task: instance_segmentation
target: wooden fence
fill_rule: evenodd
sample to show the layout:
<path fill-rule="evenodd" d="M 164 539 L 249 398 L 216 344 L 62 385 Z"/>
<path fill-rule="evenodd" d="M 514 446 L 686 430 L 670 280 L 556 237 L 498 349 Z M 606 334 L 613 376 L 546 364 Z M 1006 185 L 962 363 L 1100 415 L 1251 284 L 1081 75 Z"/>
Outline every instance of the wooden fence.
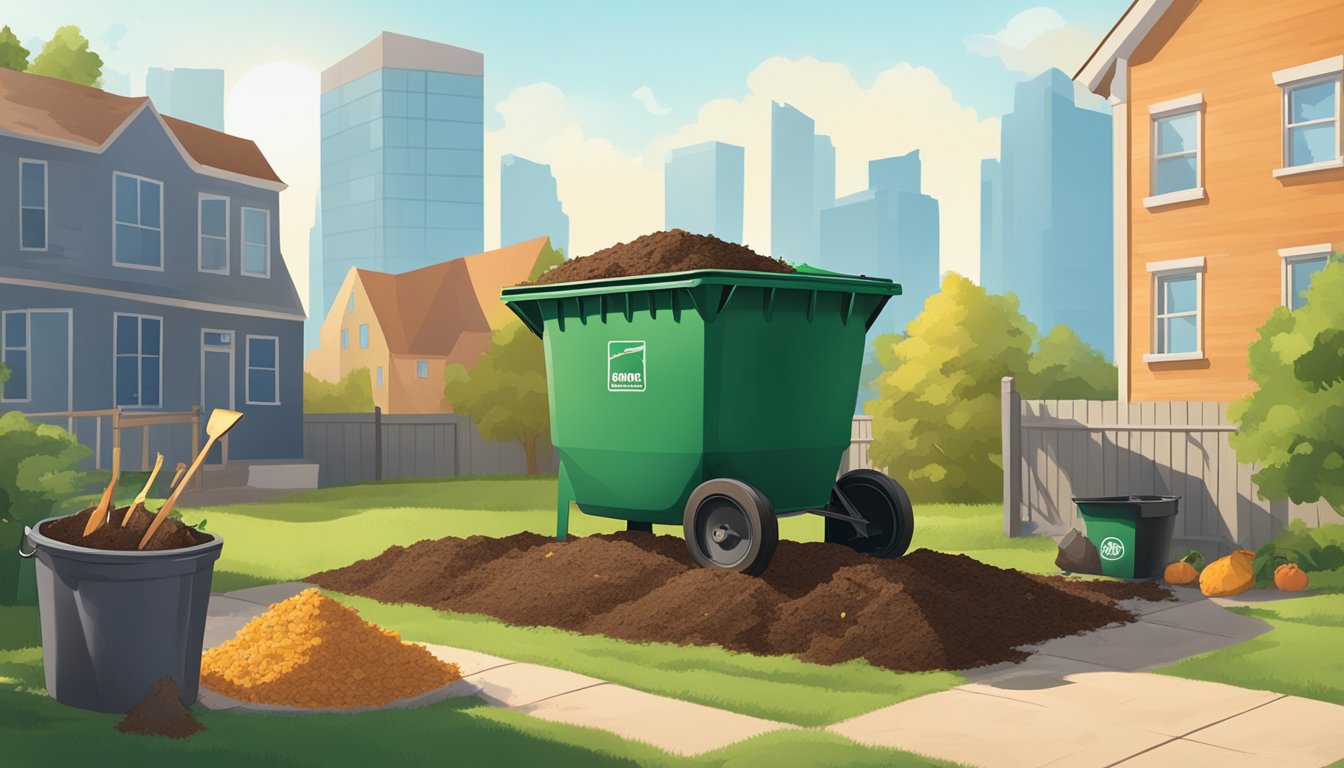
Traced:
<path fill-rule="evenodd" d="M 1312 526 L 1344 520 L 1325 503 L 1299 504 L 1261 499 L 1252 476 L 1260 467 L 1238 462 L 1227 438 L 1237 429 L 1226 419 L 1226 403 L 1172 401 L 1133 403 L 1073 400 L 1022 400 L 1009 377 L 1002 385 L 1005 531 L 1010 537 L 1032 533 L 1060 534 L 1081 525 L 1073 497 L 1139 494 L 1163 494 L 1183 497 L 1175 529 L 1173 550 L 1199 548 L 1206 555 L 1220 555 L 1237 548 L 1257 549 L 1291 521 L 1300 519 Z"/>
<path fill-rule="evenodd" d="M 113 448 L 122 448 L 121 469 L 147 471 L 152 467 L 151 456 L 163 452 L 170 470 L 178 461 L 192 461 L 201 446 L 202 407 L 197 405 L 184 412 L 169 412 L 124 410 L 121 406 L 98 410 L 24 413 L 28 419 L 63 427 L 92 450 L 94 469 L 109 467 Z"/>
<path fill-rule="evenodd" d="M 485 440 L 469 418 L 456 414 L 386 415 L 376 408 L 373 413 L 304 414 L 304 459 L 319 464 L 319 485 L 323 487 L 398 478 L 451 477 L 526 473 L 526 458 L 522 446 L 515 442 L 502 443 Z M 556 472 L 556 465 L 548 441 L 541 439 L 538 448 L 538 463 L 541 472 Z"/>

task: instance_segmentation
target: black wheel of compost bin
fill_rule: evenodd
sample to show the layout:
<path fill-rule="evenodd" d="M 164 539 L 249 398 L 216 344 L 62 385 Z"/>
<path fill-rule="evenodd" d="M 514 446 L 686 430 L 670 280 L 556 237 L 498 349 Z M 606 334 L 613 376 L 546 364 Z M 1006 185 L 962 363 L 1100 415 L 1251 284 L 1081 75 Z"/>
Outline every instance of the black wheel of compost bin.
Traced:
<path fill-rule="evenodd" d="M 684 536 L 691 555 L 700 566 L 738 571 L 750 575 L 760 574 L 767 567 L 778 543 L 778 523 L 772 505 L 767 498 L 751 485 L 734 479 L 716 478 L 705 482 L 697 487 L 688 500 L 683 517 Z"/>
<path fill-rule="evenodd" d="M 852 511 L 867 522 L 867 533 L 863 536 L 851 523 L 830 517 L 825 518 L 825 541 L 843 544 L 861 553 L 884 558 L 900 556 L 905 553 L 911 541 L 914 525 L 912 505 L 904 489 L 895 481 L 881 472 L 869 469 L 858 469 L 844 474 L 836 483 L 827 510 L 849 514 L 840 496 L 847 500 Z"/>

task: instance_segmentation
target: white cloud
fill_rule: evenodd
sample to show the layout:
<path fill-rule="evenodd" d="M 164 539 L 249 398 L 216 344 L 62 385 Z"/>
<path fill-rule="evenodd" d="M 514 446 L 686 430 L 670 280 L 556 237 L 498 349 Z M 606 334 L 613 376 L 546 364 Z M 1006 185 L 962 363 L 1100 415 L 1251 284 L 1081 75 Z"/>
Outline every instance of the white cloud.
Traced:
<path fill-rule="evenodd" d="M 631 95 L 635 99 L 640 102 L 649 113 L 660 116 L 668 114 L 671 110 L 668 108 L 659 104 L 650 87 L 645 85 L 635 90 Z"/>
<path fill-rule="evenodd" d="M 640 157 L 624 154 L 606 141 L 587 137 L 559 88 L 544 82 L 513 91 L 498 107 L 506 127 L 486 135 L 487 242 L 498 241 L 498 158 L 504 151 L 552 164 L 562 200 L 571 216 L 571 250 L 578 256 L 662 227 L 662 173 L 665 153 L 676 147 L 715 139 L 745 147 L 744 241 L 759 252 L 770 253 L 770 101 L 788 102 L 815 119 L 818 132 L 831 135 L 837 150 L 837 192 L 842 195 L 866 188 L 868 160 L 921 150 L 924 192 L 940 199 L 942 266 L 973 277 L 978 274 L 979 202 L 979 159 L 998 154 L 999 120 L 979 117 L 973 109 L 961 105 L 932 70 L 902 63 L 879 74 L 871 87 L 860 86 L 844 65 L 808 58 L 793 60 L 778 57 L 764 61 L 748 77 L 749 94 L 741 99 L 717 99 L 704 104 L 695 121 L 651 141 Z"/>
<path fill-rule="evenodd" d="M 1081 27 L 1067 22 L 1054 10 L 1048 7 L 1035 7 L 1023 11 L 1010 19 L 1004 28 L 993 34 L 971 35 L 963 40 L 968 51 L 981 56 L 1000 59 L 1008 70 L 1034 75 L 1053 66 L 1071 75 L 1083 62 L 1097 42 L 1097 36 Z"/>

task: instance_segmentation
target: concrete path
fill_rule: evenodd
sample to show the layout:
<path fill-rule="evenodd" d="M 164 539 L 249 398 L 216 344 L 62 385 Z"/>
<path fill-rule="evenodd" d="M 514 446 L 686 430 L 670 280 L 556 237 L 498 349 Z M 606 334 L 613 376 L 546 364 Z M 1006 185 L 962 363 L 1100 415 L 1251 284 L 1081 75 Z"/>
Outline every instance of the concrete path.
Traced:
<path fill-rule="evenodd" d="M 1226 768 L 1243 765 L 1322 766 L 1344 757 L 1344 707 L 1313 700 L 1145 672 L 1192 655 L 1237 644 L 1271 629 L 1258 619 L 1230 613 L 1191 589 L 1177 589 L 1177 602 L 1127 604 L 1142 616 L 1134 623 L 1050 641 L 1034 648 L 1034 656 L 1021 664 L 1005 664 L 968 671 L 969 684 L 887 707 L 830 727 L 831 731 L 869 745 L 898 748 L 964 764 L 982 766 L 1136 766 L 1215 765 Z"/>

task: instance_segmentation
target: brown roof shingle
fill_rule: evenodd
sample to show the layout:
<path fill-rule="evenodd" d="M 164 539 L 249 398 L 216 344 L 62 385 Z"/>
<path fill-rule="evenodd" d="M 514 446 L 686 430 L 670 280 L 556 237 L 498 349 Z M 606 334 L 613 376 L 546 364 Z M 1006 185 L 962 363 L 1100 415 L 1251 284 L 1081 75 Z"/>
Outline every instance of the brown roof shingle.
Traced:
<path fill-rule="evenodd" d="M 145 97 L 127 97 L 57 79 L 0 68 L 0 131 L 38 140 L 49 140 L 96 149 L 101 148 L 149 102 Z M 270 182 L 283 183 L 254 142 L 163 115 L 164 123 L 192 160 L 204 166 Z"/>

